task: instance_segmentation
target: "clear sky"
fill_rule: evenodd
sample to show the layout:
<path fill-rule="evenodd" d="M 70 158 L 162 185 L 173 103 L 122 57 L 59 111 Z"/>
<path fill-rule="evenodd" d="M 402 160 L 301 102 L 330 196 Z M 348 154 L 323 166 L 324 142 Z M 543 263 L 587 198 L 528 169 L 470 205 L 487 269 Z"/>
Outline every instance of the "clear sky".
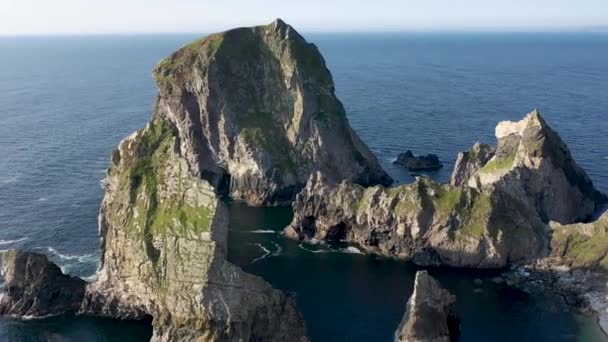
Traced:
<path fill-rule="evenodd" d="M 238 26 L 246 26 L 270 22 L 275 18 L 280 17 L 301 31 L 350 31 L 471 30 L 575 30 L 589 28 L 608 27 L 608 0 L 367 0 L 197 0 L 0 0 L 0 35 L 49 34 L 211 32 Z"/>

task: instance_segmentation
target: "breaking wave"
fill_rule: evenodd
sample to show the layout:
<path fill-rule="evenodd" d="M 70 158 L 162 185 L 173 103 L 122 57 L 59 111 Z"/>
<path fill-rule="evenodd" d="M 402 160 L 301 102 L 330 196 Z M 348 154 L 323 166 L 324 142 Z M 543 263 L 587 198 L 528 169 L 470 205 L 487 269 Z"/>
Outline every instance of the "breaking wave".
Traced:
<path fill-rule="evenodd" d="M 12 244 L 24 241 L 28 239 L 27 237 L 22 237 L 24 238 L 21 238 L 13 240 L 0 240 L 0 245 L 5 245 Z"/>

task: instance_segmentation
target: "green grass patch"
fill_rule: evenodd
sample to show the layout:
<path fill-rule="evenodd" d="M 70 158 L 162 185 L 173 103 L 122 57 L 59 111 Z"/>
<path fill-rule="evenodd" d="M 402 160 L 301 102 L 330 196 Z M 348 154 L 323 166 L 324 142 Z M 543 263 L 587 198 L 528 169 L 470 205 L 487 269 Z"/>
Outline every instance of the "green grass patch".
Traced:
<path fill-rule="evenodd" d="M 463 235 L 476 238 L 479 238 L 483 236 L 487 230 L 486 228 L 489 218 L 492 206 L 491 199 L 488 195 L 482 193 L 478 193 L 473 201 L 472 207 L 470 209 L 466 209 L 460 214 L 463 220 L 463 224 L 461 228 L 457 233 Z"/>
<path fill-rule="evenodd" d="M 451 188 L 447 186 L 441 187 L 436 196 L 434 201 L 435 207 L 437 211 L 442 217 L 446 217 L 453 211 L 454 211 L 461 198 L 461 190 L 458 188 Z"/>
<path fill-rule="evenodd" d="M 496 158 L 496 157 L 489 161 L 480 171 L 487 173 L 491 173 L 496 171 L 508 169 L 512 167 L 515 160 L 515 156 L 516 154 L 514 150 L 513 152 L 506 157 Z"/>

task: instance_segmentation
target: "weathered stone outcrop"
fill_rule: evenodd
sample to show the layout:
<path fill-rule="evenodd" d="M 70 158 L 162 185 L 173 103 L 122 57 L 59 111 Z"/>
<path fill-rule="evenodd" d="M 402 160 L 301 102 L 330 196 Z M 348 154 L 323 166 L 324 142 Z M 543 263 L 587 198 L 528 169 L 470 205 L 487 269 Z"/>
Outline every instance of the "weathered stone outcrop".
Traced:
<path fill-rule="evenodd" d="M 414 156 L 412 152 L 409 150 L 404 153 L 401 153 L 398 157 L 393 163 L 404 167 L 412 171 L 430 171 L 437 170 L 443 167 L 443 164 L 439 160 L 438 156 L 434 154 L 429 154 L 425 156 Z"/>
<path fill-rule="evenodd" d="M 294 220 L 285 231 L 286 236 L 299 239 L 344 240 L 358 244 L 368 251 L 410 260 L 420 265 L 445 265 L 463 267 L 501 267 L 511 262 L 516 262 L 545 255 L 548 242 L 546 228 L 532 207 L 512 194 L 499 191 L 488 193 L 467 187 L 461 188 L 442 185 L 420 176 L 414 183 L 392 188 L 378 186 L 366 188 L 346 181 L 336 185 L 328 182 L 320 173 L 311 178 L 306 187 L 297 197 L 294 203 Z"/>
<path fill-rule="evenodd" d="M 69 312 L 77 312 L 85 292 L 85 281 L 64 274 L 57 265 L 49 261 L 45 255 L 36 253 L 10 250 L 2 253 L 2 275 L 5 280 L 4 293 L 0 301 L 0 315 L 41 317 L 57 315 Z"/>
<path fill-rule="evenodd" d="M 246 273 L 226 261 L 227 245 L 227 213 L 223 203 L 219 200 L 208 182 L 191 175 L 187 161 L 182 156 L 176 127 L 171 123 L 157 117 L 145 127 L 121 142 L 112 157 L 112 164 L 108 171 L 106 191 L 99 214 L 99 226 L 102 239 L 102 267 L 97 281 L 89 285 L 79 313 L 129 319 L 153 317 L 154 341 L 307 341 L 305 325 L 295 306 L 295 301 L 272 287 L 260 278 Z"/>
<path fill-rule="evenodd" d="M 363 185 L 389 184 L 391 179 L 381 168 L 377 160 L 350 127 L 342 104 L 334 95 L 334 82 L 322 56 L 314 45 L 309 43 L 291 27 L 279 19 L 269 25 L 236 29 L 212 35 L 187 45 L 159 63 L 154 72 L 159 93 L 155 110 L 155 116 L 165 118 L 176 126 L 182 153 L 192 174 L 207 180 L 216 188 L 227 191 L 232 198 L 243 200 L 255 205 L 281 203 L 290 203 L 314 170 L 321 171 L 338 181 L 344 178 Z"/>
<path fill-rule="evenodd" d="M 458 155 L 455 166 L 450 179 L 450 185 L 455 186 L 461 186 L 466 185 L 470 178 L 480 170 L 494 155 L 495 149 L 488 145 L 478 142 L 468 151 L 458 153 Z"/>
<path fill-rule="evenodd" d="M 604 195 L 594 189 L 590 179 L 575 163 L 565 145 L 535 110 L 518 123 L 500 123 L 497 128 L 498 146 L 495 152 L 488 145 L 476 144 L 472 150 L 460 155 L 449 185 L 442 185 L 427 179 L 418 178 L 415 183 L 392 188 L 378 186 L 365 188 L 347 181 L 338 184 L 327 180 L 320 174 L 314 175 L 294 203 L 294 220 L 285 232 L 289 237 L 324 240 L 340 239 L 356 243 L 373 252 L 409 259 L 421 265 L 442 265 L 472 267 L 501 267 L 514 262 L 531 261 L 548 255 L 550 235 L 547 219 L 568 221 L 588 219 L 605 199 Z"/>
<path fill-rule="evenodd" d="M 596 271 L 608 271 L 608 212 L 606 212 L 593 222 L 564 225 L 555 222 L 551 222 L 552 233 L 551 246 L 551 258 L 557 263 L 573 268 L 579 268 Z"/>
<path fill-rule="evenodd" d="M 441 287 L 438 282 L 425 271 L 419 271 L 416 274 L 413 292 L 407 303 L 407 309 L 402 321 L 395 334 L 395 342 L 446 342 L 455 341 L 459 335 L 459 321 L 455 314 L 455 307 L 456 297 L 449 292 Z"/>
<path fill-rule="evenodd" d="M 536 109 L 519 122 L 500 122 L 496 128 L 497 148 L 493 156 L 468 182 L 469 186 L 480 188 L 491 186 L 507 189 L 518 188 L 534 206 L 545 223 L 551 220 L 564 224 L 590 220 L 601 205 L 607 201 L 606 196 L 595 189 L 590 178 L 575 162 L 568 148 L 557 133 L 553 131 Z"/>

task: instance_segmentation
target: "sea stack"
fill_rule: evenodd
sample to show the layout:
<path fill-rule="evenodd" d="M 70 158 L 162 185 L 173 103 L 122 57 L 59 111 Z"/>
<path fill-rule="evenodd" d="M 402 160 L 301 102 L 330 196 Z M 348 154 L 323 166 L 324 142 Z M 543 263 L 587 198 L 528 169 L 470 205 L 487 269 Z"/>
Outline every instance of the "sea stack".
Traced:
<path fill-rule="evenodd" d="M 429 275 L 427 271 L 418 271 L 416 274 L 413 292 L 407 303 L 407 309 L 402 321 L 395 333 L 395 342 L 445 342 L 456 341 L 460 333 L 459 326 L 459 321 L 455 314 L 455 309 L 456 297 L 446 290 L 442 288 L 436 280 Z"/>
<path fill-rule="evenodd" d="M 591 180 L 584 170 L 577 165 L 569 149 L 560 137 L 547 123 L 537 109 L 518 122 L 503 121 L 496 126 L 497 148 L 491 159 L 469 180 L 468 185 L 476 188 L 489 187 L 501 188 L 513 192 L 520 192 L 536 209 L 543 221 L 555 221 L 565 224 L 590 220 L 607 200 L 606 196 L 595 189 Z"/>
<path fill-rule="evenodd" d="M 322 56 L 316 46 L 308 42 L 292 27 L 278 19 L 269 25 L 247 28 L 240 28 L 212 35 L 187 45 L 159 63 L 154 72 L 159 95 L 155 107 L 155 117 L 171 122 L 176 128 L 182 154 L 192 175 L 207 180 L 219 192 L 253 205 L 289 204 L 313 172 L 321 171 L 337 181 L 346 179 L 365 186 L 378 184 L 389 185 L 392 180 L 382 169 L 375 157 L 350 127 L 342 104 L 334 95 L 334 82 Z"/>

